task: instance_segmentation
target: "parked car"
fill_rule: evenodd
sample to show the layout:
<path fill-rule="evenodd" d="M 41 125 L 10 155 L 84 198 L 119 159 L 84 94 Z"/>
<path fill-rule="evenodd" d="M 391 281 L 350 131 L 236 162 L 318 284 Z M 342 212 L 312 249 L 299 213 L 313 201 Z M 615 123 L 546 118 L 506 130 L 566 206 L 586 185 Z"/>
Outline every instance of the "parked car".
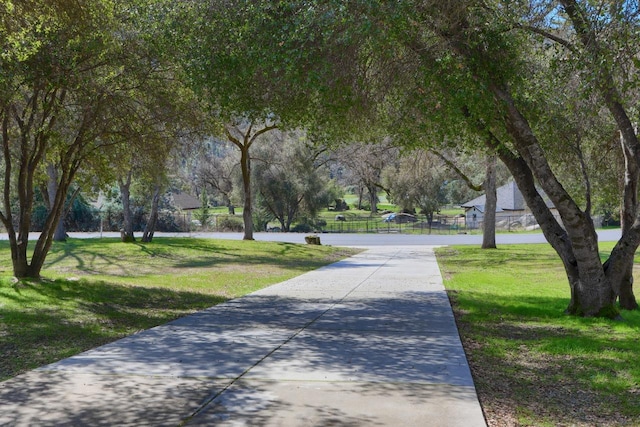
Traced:
<path fill-rule="evenodd" d="M 383 216 L 385 222 L 405 223 L 412 222 L 416 222 L 417 220 L 416 216 L 410 214 L 404 213 L 392 213 Z"/>

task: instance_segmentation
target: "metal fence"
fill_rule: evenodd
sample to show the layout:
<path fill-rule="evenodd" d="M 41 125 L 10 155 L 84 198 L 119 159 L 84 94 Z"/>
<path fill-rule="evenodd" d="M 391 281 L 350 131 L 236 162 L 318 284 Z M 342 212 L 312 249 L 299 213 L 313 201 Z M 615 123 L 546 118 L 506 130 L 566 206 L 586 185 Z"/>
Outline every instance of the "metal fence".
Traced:
<path fill-rule="evenodd" d="M 449 234 L 466 233 L 470 231 L 467 228 L 463 217 L 457 216 L 437 216 L 430 222 L 424 217 L 416 217 L 414 221 L 403 218 L 399 221 L 393 220 L 387 221 L 378 217 L 346 217 L 342 220 L 329 221 L 326 226 L 322 227 L 322 232 L 337 233 L 396 233 L 419 234 Z"/>
<path fill-rule="evenodd" d="M 322 228 L 322 232 L 339 233 L 398 233 L 421 234 L 467 234 L 482 233 L 484 226 L 484 220 L 468 220 L 463 216 L 442 216 L 438 215 L 430 222 L 424 217 L 416 217 L 416 222 L 396 222 L 392 221 L 386 222 L 380 218 L 360 217 L 346 217 L 342 220 L 332 221 Z M 496 218 L 496 232 L 520 232 L 535 231 L 541 229 L 532 214 L 521 214 L 511 216 L 501 215 Z M 597 229 L 603 226 L 601 218 L 593 218 Z M 561 223 L 560 216 L 555 216 L 556 220 Z"/>
<path fill-rule="evenodd" d="M 482 234 L 484 227 L 484 221 L 471 219 L 467 221 L 465 217 L 460 215 L 452 216 L 436 215 L 430 223 L 425 216 L 416 216 L 414 221 L 403 218 L 399 221 L 394 220 L 386 221 L 381 217 L 337 215 L 336 219 L 327 221 L 327 224 L 312 231 L 328 233 L 381 233 L 430 234 Z M 536 231 L 540 228 L 532 214 L 521 214 L 509 216 L 501 215 L 496 218 L 496 232 L 517 232 Z M 237 215 L 216 215 L 207 228 L 210 231 L 240 231 L 242 226 L 242 217 Z M 199 225 L 185 215 L 179 220 L 185 231 L 193 231 L 199 229 Z M 594 223 L 598 229 L 602 226 L 600 218 L 594 218 Z M 275 225 L 270 231 L 280 231 L 279 225 Z M 555 218 L 560 222 L 560 217 Z"/>

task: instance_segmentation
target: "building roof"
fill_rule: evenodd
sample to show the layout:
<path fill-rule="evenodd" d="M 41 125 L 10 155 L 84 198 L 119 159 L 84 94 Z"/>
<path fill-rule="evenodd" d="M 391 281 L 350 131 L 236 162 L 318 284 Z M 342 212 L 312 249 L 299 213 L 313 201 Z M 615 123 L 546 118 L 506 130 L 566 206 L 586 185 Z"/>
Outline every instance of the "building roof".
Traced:
<path fill-rule="evenodd" d="M 497 198 L 496 209 L 497 212 L 504 211 L 518 211 L 525 210 L 527 207 L 522 194 L 514 181 L 512 181 L 496 189 Z M 483 213 L 486 202 L 486 195 L 482 195 L 461 205 L 464 209 L 469 209 L 474 207 Z M 553 205 L 549 199 L 543 191 L 539 189 L 539 192 L 546 202 L 548 207 L 553 207 Z"/>
<path fill-rule="evenodd" d="M 199 199 L 189 194 L 185 193 L 172 193 L 173 205 L 177 208 L 184 210 L 193 210 L 201 208 L 201 203 Z"/>

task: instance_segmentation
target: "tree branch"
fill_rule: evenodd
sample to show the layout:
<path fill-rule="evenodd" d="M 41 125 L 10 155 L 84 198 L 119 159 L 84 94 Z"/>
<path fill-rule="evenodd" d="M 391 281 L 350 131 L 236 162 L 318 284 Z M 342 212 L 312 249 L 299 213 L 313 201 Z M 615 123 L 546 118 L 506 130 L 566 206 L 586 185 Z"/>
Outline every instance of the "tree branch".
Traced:
<path fill-rule="evenodd" d="M 257 138 L 259 136 L 265 133 L 278 128 L 278 125 L 273 124 L 275 125 L 270 125 L 266 126 L 255 133 L 250 139 L 248 144 L 249 146 L 253 144 L 253 143 Z"/>
<path fill-rule="evenodd" d="M 240 140 L 233 136 L 228 128 L 229 127 L 225 125 L 224 127 L 225 133 L 229 141 L 231 142 L 238 147 L 242 149 L 243 145 L 240 141 Z"/>
<path fill-rule="evenodd" d="M 577 53 L 577 48 L 569 41 L 551 33 L 545 30 L 534 26 L 528 25 L 517 24 L 513 27 L 520 29 L 529 31 L 542 36 L 559 44 L 571 51 L 573 53 Z"/>
<path fill-rule="evenodd" d="M 450 160 L 446 158 L 443 154 L 435 150 L 431 150 L 431 152 L 441 159 L 446 165 L 464 181 L 469 188 L 475 191 L 482 191 L 483 187 L 482 184 L 478 185 L 474 184 L 472 180 L 463 172 Z"/>

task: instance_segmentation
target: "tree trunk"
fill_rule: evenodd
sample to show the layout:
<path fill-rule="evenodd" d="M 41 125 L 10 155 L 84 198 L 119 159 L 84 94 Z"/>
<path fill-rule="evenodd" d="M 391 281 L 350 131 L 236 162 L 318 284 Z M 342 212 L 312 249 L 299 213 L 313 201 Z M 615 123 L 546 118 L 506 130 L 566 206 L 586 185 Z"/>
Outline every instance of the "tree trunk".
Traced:
<path fill-rule="evenodd" d="M 129 171 L 125 180 L 120 179 L 119 184 L 123 209 L 123 227 L 121 231 L 121 238 L 123 242 L 131 242 L 135 241 L 133 229 L 132 215 L 130 205 L 130 187 L 132 179 L 132 170 Z"/>
<path fill-rule="evenodd" d="M 243 240 L 254 240 L 253 233 L 252 204 L 251 177 L 251 170 L 249 149 L 246 145 L 241 148 L 241 167 L 243 183 L 244 199 L 243 213 L 244 231 Z"/>
<path fill-rule="evenodd" d="M 19 265 L 14 264 L 14 274 L 19 278 L 29 277 L 30 278 L 39 278 L 47 255 L 53 242 L 53 237 L 56 226 L 59 222 L 65 208 L 65 202 L 70 185 L 76 170 L 66 170 L 60 171 L 56 195 L 51 204 L 51 209 L 46 219 L 45 224 L 41 233 L 33 248 L 30 261 L 27 255 L 28 225 L 23 228 L 22 223 L 20 226 L 20 232 L 17 241 L 17 260 Z M 31 183 L 31 188 L 33 188 L 33 183 Z"/>
<path fill-rule="evenodd" d="M 46 169 L 48 178 L 47 183 L 47 191 L 48 195 L 47 200 L 47 208 L 51 213 L 52 203 L 55 198 L 58 191 L 58 173 L 57 169 L 53 163 L 49 162 Z M 66 241 L 66 232 L 64 224 L 64 213 L 58 221 L 53 236 L 53 241 Z"/>
<path fill-rule="evenodd" d="M 484 249 L 496 249 L 496 240 L 495 236 L 496 228 L 496 212 L 497 204 L 496 181 L 496 155 L 491 154 L 487 158 L 487 163 L 485 180 L 483 185 L 486 197 L 484 217 L 483 228 L 483 240 L 481 248 Z"/>
<path fill-rule="evenodd" d="M 39 278 L 48 252 L 51 246 L 55 229 L 64 210 L 67 192 L 76 170 L 62 170 L 58 176 L 57 189 L 54 198 L 49 200 L 50 208 L 44 226 L 29 258 L 28 253 L 29 230 L 34 197 L 34 181 L 37 167 L 26 167 L 21 165 L 18 181 L 19 221 L 17 231 L 13 226 L 12 221 L 6 221 L 6 226 L 10 243 L 14 276 L 18 278 Z M 8 202 L 10 198 L 10 186 L 6 184 L 4 194 L 6 206 L 9 207 Z"/>
<path fill-rule="evenodd" d="M 621 214 L 621 225 L 622 237 L 616 245 L 604 265 L 605 273 L 609 278 L 619 299 L 620 307 L 627 310 L 636 310 L 639 306 L 633 292 L 633 275 L 634 255 L 637 249 L 637 243 L 640 239 L 636 236 L 638 231 L 633 227 L 637 213 L 637 207 L 638 199 L 637 195 L 640 170 L 636 156 L 626 143 L 621 132 L 621 144 L 625 160 L 625 173 L 623 202 Z"/>
<path fill-rule="evenodd" d="M 605 104 L 615 121 L 620 132 L 622 148 L 625 159 L 625 174 L 623 203 L 621 215 L 622 225 L 622 237 L 613 250 L 604 267 L 605 273 L 611 282 L 615 293 L 619 296 L 621 307 L 627 309 L 637 309 L 638 305 L 633 294 L 633 256 L 640 243 L 640 235 L 633 225 L 637 219 L 639 167 L 640 147 L 636 129 L 622 102 L 623 98 L 620 93 L 611 68 L 611 62 L 601 60 L 603 54 L 597 36 L 597 23 L 590 20 L 589 16 L 578 2 L 574 0 L 560 0 L 585 51 L 590 59 L 597 88 L 604 100 Z"/>
<path fill-rule="evenodd" d="M 377 206 L 378 197 L 376 191 L 377 191 L 377 187 L 373 185 L 371 187 L 367 187 L 369 195 L 370 203 L 370 210 L 371 214 L 377 214 L 378 211 Z"/>
<path fill-rule="evenodd" d="M 250 124 L 245 132 L 235 127 L 236 132 L 242 135 L 242 141 L 232 134 L 229 126 L 224 127 L 228 139 L 240 150 L 241 154 L 240 162 L 243 182 L 244 198 L 243 214 L 244 230 L 244 235 L 243 240 L 254 240 L 253 234 L 252 201 L 251 178 L 251 174 L 250 155 L 249 151 L 251 146 L 259 136 L 274 129 L 278 129 L 276 125 L 267 125 L 261 129 L 252 134 L 254 124 Z"/>
<path fill-rule="evenodd" d="M 358 189 L 358 199 L 357 208 L 358 210 L 362 210 L 362 204 L 363 200 L 364 188 L 361 186 L 359 186 Z"/>
<path fill-rule="evenodd" d="M 491 147 L 496 148 L 500 158 L 510 171 L 529 208 L 534 216 L 547 240 L 562 260 L 569 283 L 571 292 L 571 298 L 567 310 L 568 314 L 578 312 L 577 291 L 580 280 L 577 265 L 567 233 L 557 221 L 536 189 L 534 177 L 530 169 L 524 160 L 505 149 L 500 149 L 497 144 L 490 144 Z"/>
<path fill-rule="evenodd" d="M 160 183 L 156 183 L 152 200 L 151 210 L 149 216 L 149 220 L 146 224 L 141 241 L 147 243 L 152 241 L 156 226 L 158 217 L 158 210 L 160 197 L 161 187 Z"/>
<path fill-rule="evenodd" d="M 624 244 L 624 238 L 617 243 L 608 259 L 603 266 L 606 275 L 613 285 L 614 290 L 619 298 L 620 308 L 627 310 L 633 310 L 638 309 L 638 304 L 633 292 L 633 271 L 635 248 L 631 245 Z"/>

